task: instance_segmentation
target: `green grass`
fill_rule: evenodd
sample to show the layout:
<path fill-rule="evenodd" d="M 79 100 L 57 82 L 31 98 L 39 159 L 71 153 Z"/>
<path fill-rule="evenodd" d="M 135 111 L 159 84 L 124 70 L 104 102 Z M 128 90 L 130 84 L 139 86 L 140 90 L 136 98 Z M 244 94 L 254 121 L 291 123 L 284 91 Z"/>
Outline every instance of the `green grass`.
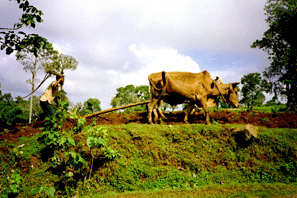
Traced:
<path fill-rule="evenodd" d="M 246 197 L 244 198 L 253 197 L 263 197 L 271 198 L 272 196 L 276 196 L 297 195 L 297 186 L 293 185 L 278 183 L 273 184 L 251 183 L 246 184 L 220 185 L 204 186 L 198 188 L 177 190 L 162 190 L 140 191 L 133 192 L 115 193 L 107 193 L 103 195 L 95 193 L 91 195 L 81 196 L 84 197 L 98 197 L 111 198 L 109 197 L 118 198 L 156 198 L 154 197 L 163 198 L 167 198 L 178 197 L 182 198 L 195 197 L 221 198 L 238 197 Z"/>
<path fill-rule="evenodd" d="M 109 147 L 121 154 L 117 160 L 107 161 L 100 157 L 95 159 L 91 179 L 80 178 L 68 193 L 64 194 L 58 190 L 61 177 L 48 169 L 51 167 L 48 161 L 43 162 L 41 151 L 45 146 L 38 141 L 39 133 L 29 138 L 23 137 L 16 142 L 0 141 L 0 148 L 5 147 L 9 151 L 7 155 L 0 155 L 0 171 L 1 177 L 0 181 L 1 197 L 9 192 L 9 187 L 13 185 L 9 179 L 12 175 L 12 170 L 19 170 L 23 181 L 18 190 L 19 197 L 25 197 L 37 186 L 43 184 L 47 187 L 55 187 L 57 196 L 100 197 L 216 197 L 266 197 L 297 194 L 297 176 L 296 172 L 297 164 L 297 129 L 275 129 L 259 128 L 258 135 L 248 147 L 244 148 L 238 146 L 232 135 L 232 130 L 243 125 L 222 125 L 218 124 L 209 126 L 200 124 L 178 125 L 169 126 L 165 125 L 129 124 L 114 126 L 102 126 L 108 130 L 106 138 Z M 87 162 L 91 161 L 85 141 L 87 132 L 93 126 L 88 126 L 83 129 L 81 133 L 74 134 L 73 138 L 79 141 L 74 151 L 80 152 Z M 33 166 L 33 158 L 38 158 Z M 25 143 L 24 147 L 17 147 Z"/>

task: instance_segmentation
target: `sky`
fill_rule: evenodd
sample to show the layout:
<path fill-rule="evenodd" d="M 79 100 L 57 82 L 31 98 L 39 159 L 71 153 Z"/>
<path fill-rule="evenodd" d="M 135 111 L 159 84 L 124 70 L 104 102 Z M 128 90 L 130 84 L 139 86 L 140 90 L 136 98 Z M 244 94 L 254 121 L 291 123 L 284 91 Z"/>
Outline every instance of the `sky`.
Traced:
<path fill-rule="evenodd" d="M 270 64 L 266 53 L 259 49 L 255 49 L 250 47 L 256 39 L 261 39 L 264 32 L 268 29 L 264 8 L 266 0 L 151 0 L 147 1 L 139 0 L 98 0 L 53 0 L 49 1 L 29 0 L 30 4 L 43 11 L 43 23 L 38 23 L 35 29 L 23 29 L 29 33 L 35 33 L 47 39 L 61 53 L 73 56 L 78 62 L 77 70 L 65 70 L 65 83 L 63 87 L 72 103 L 83 102 L 90 98 L 96 98 L 100 100 L 102 110 L 111 108 L 110 102 L 117 92 L 117 88 L 133 84 L 134 86 L 149 85 L 147 78 L 149 74 L 162 71 L 185 71 L 197 73 L 206 70 L 211 74 L 212 78 L 219 76 L 223 79 L 225 83 L 239 82 L 244 75 L 255 72 L 262 73 Z M 0 80 L 2 93 L 11 93 L 13 97 L 20 96 L 25 96 L 31 92 L 31 85 L 26 83 L 27 79 L 31 78 L 31 73 L 23 70 L 23 65 L 16 60 L 15 54 L 7 56 L 4 51 L 0 51 Z M 23 14 L 15 1 L 2 0 L 0 4 L 0 27 L 11 28 Z M 34 94 L 40 96 L 55 78 L 51 76 Z M 40 70 L 36 77 L 42 80 L 46 74 Z"/>

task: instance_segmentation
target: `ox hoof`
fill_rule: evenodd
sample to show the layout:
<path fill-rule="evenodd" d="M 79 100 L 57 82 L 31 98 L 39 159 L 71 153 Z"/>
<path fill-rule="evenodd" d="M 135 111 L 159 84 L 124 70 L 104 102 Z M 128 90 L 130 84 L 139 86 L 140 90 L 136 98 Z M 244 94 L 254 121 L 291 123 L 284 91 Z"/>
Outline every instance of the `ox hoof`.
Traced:
<path fill-rule="evenodd" d="M 151 122 L 153 121 L 149 121 L 148 124 L 152 124 L 151 125 L 155 123 Z"/>

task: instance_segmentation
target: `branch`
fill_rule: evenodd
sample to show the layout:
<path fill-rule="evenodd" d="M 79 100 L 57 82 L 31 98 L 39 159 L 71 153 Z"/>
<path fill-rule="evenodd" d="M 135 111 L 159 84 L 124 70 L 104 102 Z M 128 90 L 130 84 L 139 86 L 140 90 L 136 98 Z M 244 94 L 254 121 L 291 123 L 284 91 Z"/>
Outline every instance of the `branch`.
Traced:
<path fill-rule="evenodd" d="M 0 28 L 0 30 L 14 30 L 12 31 L 20 29 L 22 27 L 17 27 L 19 28 Z"/>

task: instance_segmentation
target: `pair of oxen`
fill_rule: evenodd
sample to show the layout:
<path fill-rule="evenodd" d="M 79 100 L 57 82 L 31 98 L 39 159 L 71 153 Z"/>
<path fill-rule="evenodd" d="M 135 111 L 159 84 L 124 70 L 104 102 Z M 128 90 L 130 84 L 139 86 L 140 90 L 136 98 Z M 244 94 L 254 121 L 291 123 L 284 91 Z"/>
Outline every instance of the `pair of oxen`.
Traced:
<path fill-rule="evenodd" d="M 238 82 L 226 84 L 222 84 L 211 78 L 210 74 L 206 71 L 198 73 L 184 72 L 163 72 L 154 73 L 150 74 L 148 78 L 150 84 L 151 96 L 151 100 L 148 104 L 148 121 L 151 125 L 153 122 L 152 117 L 152 113 L 154 113 L 154 122 L 157 123 L 158 119 L 158 111 L 162 118 L 166 118 L 161 110 L 161 106 L 163 101 L 171 105 L 175 105 L 185 103 L 189 103 L 187 110 L 185 111 L 185 115 L 184 122 L 188 123 L 188 116 L 194 107 L 203 108 L 205 113 L 206 119 L 207 124 L 211 124 L 209 116 L 209 107 L 214 107 L 218 105 L 219 100 L 219 96 L 221 96 L 225 104 L 231 104 L 232 106 L 237 108 L 239 106 L 238 101 L 237 88 Z"/>

